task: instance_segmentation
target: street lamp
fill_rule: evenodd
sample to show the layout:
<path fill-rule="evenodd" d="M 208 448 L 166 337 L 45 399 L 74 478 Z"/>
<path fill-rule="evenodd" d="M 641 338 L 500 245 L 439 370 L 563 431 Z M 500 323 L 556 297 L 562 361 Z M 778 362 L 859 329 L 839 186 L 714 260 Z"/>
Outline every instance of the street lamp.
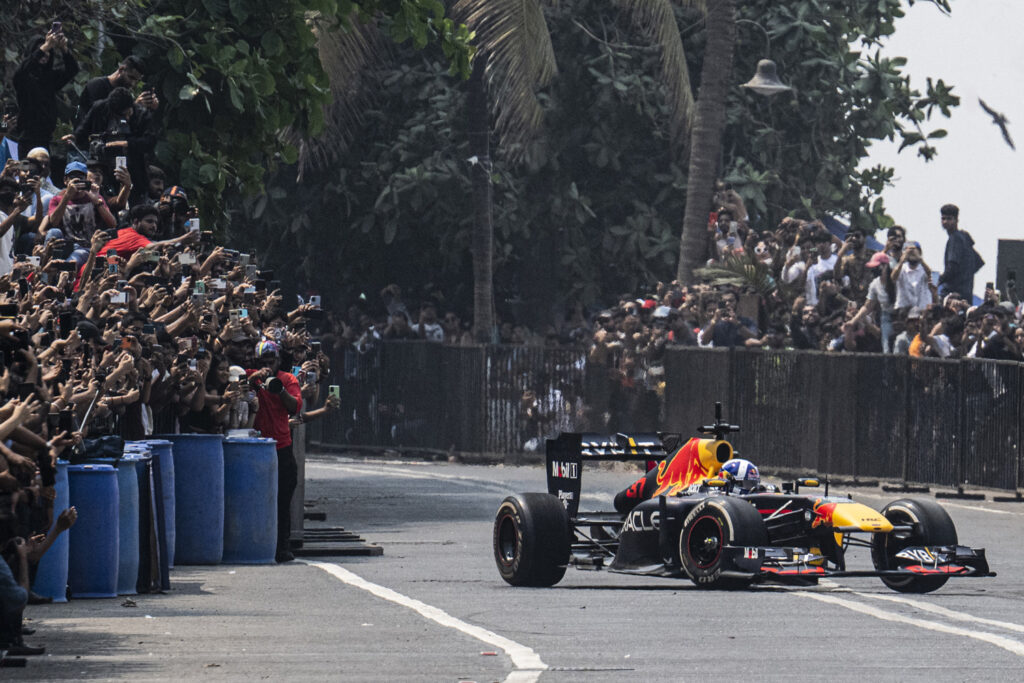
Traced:
<path fill-rule="evenodd" d="M 770 96 L 783 92 L 792 91 L 791 87 L 784 84 L 779 80 L 777 73 L 777 68 L 775 62 L 769 59 L 763 59 L 758 62 L 755 75 L 746 83 L 741 85 L 741 87 L 747 88 L 758 94 L 765 96 Z"/>

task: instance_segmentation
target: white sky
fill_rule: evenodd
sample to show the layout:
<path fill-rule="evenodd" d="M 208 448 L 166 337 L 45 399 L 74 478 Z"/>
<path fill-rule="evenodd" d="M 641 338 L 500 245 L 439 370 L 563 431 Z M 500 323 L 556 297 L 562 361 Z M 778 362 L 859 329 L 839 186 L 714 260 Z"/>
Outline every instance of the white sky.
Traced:
<path fill-rule="evenodd" d="M 925 93 L 927 77 L 942 78 L 962 100 L 948 120 L 937 111 L 923 129 L 946 128 L 949 137 L 936 141 L 938 156 L 928 163 L 909 148 L 897 155 L 898 144 L 874 143 L 868 165 L 886 164 L 896 169 L 894 184 L 883 193 L 889 214 L 908 230 L 908 239 L 921 242 L 925 261 L 941 272 L 946 235 L 940 226 L 939 206 L 950 201 L 960 207 L 960 228 L 969 231 L 987 264 L 975 277 L 975 294 L 981 295 L 985 281 L 994 281 L 998 239 L 1024 239 L 1016 222 L 1024 186 L 1022 171 L 1024 148 L 1024 88 L 1020 88 L 1024 67 L 1024 38 L 1019 31 L 1024 22 L 1024 0 L 952 0 L 952 16 L 946 16 L 930 3 L 920 2 L 907 9 L 907 16 L 897 22 L 896 32 L 886 46 L 885 54 L 909 58 L 904 72 L 911 74 L 911 86 Z M 1015 152 L 1006 145 L 997 126 L 978 104 L 979 95 L 992 108 L 1007 115 L 1010 133 L 1019 149 Z M 884 232 L 876 235 L 884 242 Z"/>

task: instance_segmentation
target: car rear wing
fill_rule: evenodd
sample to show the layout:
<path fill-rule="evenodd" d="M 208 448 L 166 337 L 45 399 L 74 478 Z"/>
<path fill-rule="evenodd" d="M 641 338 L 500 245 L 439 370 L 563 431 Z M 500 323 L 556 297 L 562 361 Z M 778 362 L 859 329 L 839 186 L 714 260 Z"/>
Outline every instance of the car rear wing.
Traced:
<path fill-rule="evenodd" d="M 562 433 L 556 438 L 546 440 L 546 474 L 549 493 L 558 497 L 565 506 L 570 517 L 575 517 L 578 511 L 583 464 L 588 461 L 661 461 L 677 448 L 682 438 L 678 433 L 656 433 L 612 434 L 588 433 Z"/>

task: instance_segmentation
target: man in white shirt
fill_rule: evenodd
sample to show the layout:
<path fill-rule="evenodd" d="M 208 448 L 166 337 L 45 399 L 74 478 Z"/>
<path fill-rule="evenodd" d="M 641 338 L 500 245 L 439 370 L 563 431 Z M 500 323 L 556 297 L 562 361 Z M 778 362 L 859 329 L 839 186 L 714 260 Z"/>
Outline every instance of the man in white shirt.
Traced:
<path fill-rule="evenodd" d="M 905 246 L 900 259 L 892 273 L 892 277 L 896 286 L 896 297 L 895 308 L 903 310 L 914 308 L 924 309 L 934 302 L 931 287 L 931 270 L 922 259 L 920 245 L 916 242 L 908 242 Z"/>
<path fill-rule="evenodd" d="M 838 258 L 832 249 L 832 242 L 829 234 L 825 233 L 817 236 L 815 240 L 817 244 L 816 248 L 817 260 L 807 268 L 805 287 L 805 304 L 813 306 L 818 304 L 818 279 L 823 273 L 834 270 Z"/>
<path fill-rule="evenodd" d="M 9 274 L 13 268 L 13 258 L 12 253 L 15 235 L 15 227 L 19 217 L 30 203 L 19 191 L 18 181 L 9 177 L 1 177 L 0 182 L 0 276 Z"/>

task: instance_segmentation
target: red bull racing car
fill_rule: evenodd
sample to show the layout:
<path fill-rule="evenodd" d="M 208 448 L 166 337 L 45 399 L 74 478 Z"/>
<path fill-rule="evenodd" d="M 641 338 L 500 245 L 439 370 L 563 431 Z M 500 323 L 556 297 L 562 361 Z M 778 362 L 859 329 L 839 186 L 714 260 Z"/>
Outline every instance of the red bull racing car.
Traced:
<path fill-rule="evenodd" d="M 950 577 L 991 577 L 984 550 L 959 545 L 955 526 L 945 510 L 931 499 L 899 499 L 879 511 L 845 497 L 829 496 L 827 481 L 822 495 L 801 493 L 801 489 L 820 487 L 817 480 L 806 478 L 771 486 L 740 487 L 722 466 L 734 459 L 734 451 L 726 436 L 740 428 L 721 421 L 721 404 L 716 404 L 716 423 L 699 428 L 702 435 L 683 442 L 679 434 L 608 435 L 565 433 L 546 443 L 547 493 L 522 493 L 507 497 L 498 508 L 493 530 L 493 551 L 502 579 L 515 586 L 551 586 L 560 581 L 569 565 L 584 569 L 605 569 L 620 573 L 686 578 L 706 588 L 743 588 L 762 581 L 812 586 L 821 577 L 879 577 L 891 590 L 924 594 L 943 586 Z M 584 464 L 607 460 L 661 461 L 616 497 L 614 512 L 580 512 L 579 505 Z M 845 558 L 849 547 L 869 548 L 874 569 L 848 569 Z"/>

